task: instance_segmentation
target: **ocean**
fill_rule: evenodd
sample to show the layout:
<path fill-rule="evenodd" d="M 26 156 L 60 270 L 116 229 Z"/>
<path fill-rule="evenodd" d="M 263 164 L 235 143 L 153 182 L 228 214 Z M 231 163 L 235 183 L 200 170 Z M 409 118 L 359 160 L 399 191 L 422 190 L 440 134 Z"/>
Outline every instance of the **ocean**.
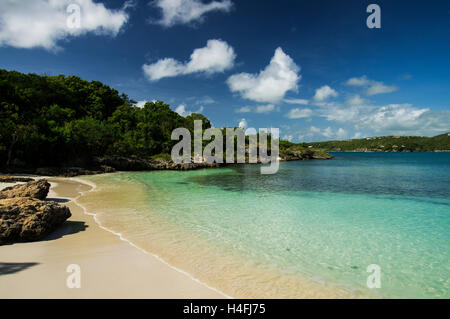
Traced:
<path fill-rule="evenodd" d="M 284 298 L 349 297 L 402 298 L 450 298 L 450 153 L 332 153 L 336 157 L 331 160 L 298 161 L 281 163 L 276 175 L 260 175 L 259 165 L 236 165 L 223 168 L 181 172 L 175 171 L 129 172 L 83 177 L 98 186 L 94 191 L 84 195 L 79 201 L 89 212 L 94 213 L 101 224 L 141 248 L 160 257 L 170 264 L 184 270 L 194 277 L 234 297 Z M 378 268 L 379 287 L 374 288 L 367 285 L 368 277 L 375 274 L 368 267 L 375 264 Z"/>

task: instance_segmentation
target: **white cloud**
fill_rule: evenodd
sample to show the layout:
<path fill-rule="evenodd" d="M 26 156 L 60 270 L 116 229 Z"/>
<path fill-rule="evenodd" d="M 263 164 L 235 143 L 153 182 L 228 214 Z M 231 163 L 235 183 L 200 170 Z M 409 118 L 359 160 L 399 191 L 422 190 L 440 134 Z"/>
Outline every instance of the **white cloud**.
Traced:
<path fill-rule="evenodd" d="M 180 104 L 177 108 L 176 106 L 175 112 L 179 114 L 181 116 L 185 116 L 189 115 L 187 111 L 186 110 L 186 105 L 184 104 Z"/>
<path fill-rule="evenodd" d="M 325 85 L 317 89 L 313 98 L 316 101 L 324 101 L 331 97 L 337 97 L 338 95 L 338 93 L 333 89 L 327 85 Z"/>
<path fill-rule="evenodd" d="M 318 114 L 328 120 L 349 125 L 355 128 L 359 132 L 363 131 L 364 135 L 369 136 L 373 134 L 386 135 L 418 135 L 433 136 L 450 130 L 450 111 L 446 110 L 440 111 L 433 111 L 428 108 L 418 108 L 408 104 L 391 104 L 383 106 L 368 106 L 364 105 L 354 106 L 347 106 L 335 104 L 319 107 Z"/>
<path fill-rule="evenodd" d="M 248 124 L 245 118 L 244 118 L 242 119 L 241 119 L 238 125 L 238 127 L 242 128 L 242 129 L 246 130 L 246 129 L 248 126 Z"/>
<path fill-rule="evenodd" d="M 307 108 L 302 109 L 298 108 L 293 108 L 295 109 L 291 109 L 286 115 L 289 119 L 294 119 L 307 118 L 312 116 L 313 115 L 313 111 L 311 109 Z"/>
<path fill-rule="evenodd" d="M 213 104 L 217 102 L 212 98 L 208 96 L 205 96 L 201 98 L 196 100 L 195 103 L 196 105 L 200 105 L 200 104 L 204 105 Z M 194 97 L 193 99 L 195 99 Z"/>
<path fill-rule="evenodd" d="M 314 126 L 311 126 L 310 128 L 310 132 L 314 134 L 320 133 L 321 131 L 321 129 Z"/>
<path fill-rule="evenodd" d="M 292 135 L 284 135 L 282 138 L 282 140 L 292 141 L 294 138 L 294 136 Z"/>
<path fill-rule="evenodd" d="M 187 110 L 187 108 L 186 104 L 181 104 L 175 108 L 175 112 L 179 114 L 179 115 L 184 117 L 187 116 L 191 115 L 193 113 L 201 113 L 204 111 L 204 107 L 202 106 L 200 106 L 198 110 L 194 111 L 191 111 Z"/>
<path fill-rule="evenodd" d="M 193 22 L 202 22 L 206 13 L 214 11 L 222 11 L 226 12 L 230 11 L 233 5 L 231 0 L 213 1 L 206 3 L 200 0 L 155 0 L 154 5 L 160 9 L 161 9 L 162 15 L 161 19 L 157 23 L 166 27 L 170 27 L 179 24 L 187 24 Z"/>
<path fill-rule="evenodd" d="M 155 63 L 149 65 L 145 64 L 143 66 L 144 73 L 150 81 L 155 81 L 167 77 L 173 77 L 184 73 L 185 67 L 183 64 L 171 58 L 166 58 L 159 60 Z"/>
<path fill-rule="evenodd" d="M 248 113 L 252 112 L 260 114 L 266 114 L 275 111 L 279 111 L 279 108 L 272 104 L 268 104 L 266 105 L 262 105 L 251 107 L 253 106 L 245 106 L 235 109 L 235 112 L 238 113 Z"/>
<path fill-rule="evenodd" d="M 351 106 L 359 106 L 364 104 L 368 102 L 363 98 L 361 98 L 361 96 L 357 94 L 347 100 L 347 104 Z"/>
<path fill-rule="evenodd" d="M 390 86 L 386 85 L 381 82 L 375 82 L 377 83 L 373 83 L 366 91 L 366 94 L 370 96 L 378 94 L 388 93 L 393 92 L 397 90 L 397 87 L 395 86 Z"/>
<path fill-rule="evenodd" d="M 396 86 L 390 85 L 385 85 L 383 82 L 379 81 L 375 81 L 370 79 L 365 75 L 362 76 L 358 78 L 356 77 L 348 79 L 345 83 L 350 86 L 366 87 L 366 89 L 365 94 L 369 96 L 375 95 L 378 94 L 388 93 L 396 91 L 398 89 Z"/>
<path fill-rule="evenodd" d="M 429 126 L 427 119 L 424 120 L 423 116 L 430 111 L 428 108 L 419 109 L 415 108 L 408 104 L 391 104 L 385 106 L 379 107 L 369 111 L 367 114 L 363 114 L 357 124 L 357 127 L 371 128 L 376 132 L 404 132 L 424 129 L 424 126 Z"/>
<path fill-rule="evenodd" d="M 342 139 L 346 137 L 347 137 L 347 131 L 342 128 L 339 128 L 336 133 L 336 137 L 340 139 Z"/>
<path fill-rule="evenodd" d="M 275 106 L 273 104 L 269 104 L 267 105 L 261 105 L 256 107 L 255 110 L 256 113 L 269 113 L 275 110 Z"/>
<path fill-rule="evenodd" d="M 143 67 L 144 72 L 148 79 L 152 81 L 156 81 L 163 78 L 195 73 L 201 73 L 210 74 L 222 72 L 233 67 L 235 58 L 236 56 L 232 47 L 222 40 L 213 39 L 207 41 L 207 45 L 203 48 L 195 49 L 191 55 L 189 62 L 183 63 L 171 58 L 164 58 L 152 64 L 144 64 Z"/>
<path fill-rule="evenodd" d="M 309 100 L 305 99 L 284 99 L 283 101 L 288 104 L 294 104 L 307 105 L 309 104 Z"/>
<path fill-rule="evenodd" d="M 144 100 L 142 101 L 138 101 L 135 105 L 136 107 L 143 108 L 144 106 L 147 102 L 148 101 Z"/>
<path fill-rule="evenodd" d="M 344 129 L 340 128 L 335 132 L 332 131 L 334 130 L 330 127 L 324 128 L 326 129 L 321 129 L 317 127 L 313 126 L 309 127 L 309 131 L 306 135 L 309 137 L 315 137 L 320 139 L 324 137 L 328 139 L 334 138 L 338 138 L 342 139 L 342 138 L 346 137 L 347 133 Z"/>
<path fill-rule="evenodd" d="M 123 8 L 115 10 L 108 9 L 101 3 L 97 3 L 92 0 L 79 0 L 75 3 L 80 5 L 81 9 L 80 22 L 80 28 L 70 28 L 67 20 L 74 15 L 72 11 L 67 12 L 68 6 L 75 2 L 72 0 L 44 0 L 22 1 L 0 1 L 0 46 L 10 46 L 18 48 L 32 48 L 41 47 L 48 50 L 59 50 L 58 41 L 91 33 L 98 35 L 105 35 L 116 36 L 128 20 L 128 15 L 125 9 L 130 7 L 130 2 L 126 2 Z"/>
<path fill-rule="evenodd" d="M 372 81 L 368 79 L 366 75 L 364 75 L 358 78 L 356 77 L 351 78 L 348 80 L 347 80 L 346 84 L 352 86 L 369 86 Z"/>
<path fill-rule="evenodd" d="M 248 113 L 252 111 L 252 108 L 249 106 L 245 106 L 241 107 L 235 110 L 236 113 Z"/>
<path fill-rule="evenodd" d="M 300 69 L 289 56 L 285 54 L 281 48 L 277 48 L 268 66 L 257 74 L 241 73 L 233 75 L 227 79 L 227 83 L 231 91 L 240 93 L 243 98 L 259 102 L 264 102 L 275 103 L 280 101 L 288 91 L 293 91 L 297 90 L 297 83 L 300 79 L 298 73 Z"/>

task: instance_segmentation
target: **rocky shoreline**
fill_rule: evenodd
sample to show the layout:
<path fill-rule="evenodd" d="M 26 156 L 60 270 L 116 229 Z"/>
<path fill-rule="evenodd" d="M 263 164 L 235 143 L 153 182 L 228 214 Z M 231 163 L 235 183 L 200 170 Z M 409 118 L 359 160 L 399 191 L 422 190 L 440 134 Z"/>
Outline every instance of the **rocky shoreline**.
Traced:
<path fill-rule="evenodd" d="M 5 172 L 12 173 L 19 173 L 34 174 L 44 176 L 50 176 L 73 177 L 81 175 L 91 175 L 107 173 L 111 173 L 117 171 L 142 171 L 165 170 L 172 170 L 181 171 L 223 167 L 227 165 L 226 163 L 187 163 L 177 164 L 170 160 L 165 158 L 145 159 L 117 156 L 111 156 L 107 157 L 95 157 L 87 166 L 87 168 L 73 166 L 51 167 L 41 167 L 34 169 L 9 168 Z M 333 156 L 324 152 L 307 149 L 301 149 L 291 148 L 280 153 L 279 161 L 314 160 L 319 160 L 332 159 Z M 4 176 L 0 178 L 0 182 L 8 182 L 8 180 L 15 179 L 14 181 L 29 181 L 27 180 L 18 180 L 19 177 Z"/>
<path fill-rule="evenodd" d="M 30 241 L 35 241 L 43 239 L 69 218 L 71 215 L 69 208 L 53 201 L 46 200 L 50 187 L 50 183 L 44 179 L 28 182 L 25 184 L 20 184 L 6 188 L 0 191 L 0 245 L 8 243 Z M 24 178 L 8 177 L 2 177 L 3 181 L 8 180 L 16 180 L 20 179 L 24 180 Z"/>

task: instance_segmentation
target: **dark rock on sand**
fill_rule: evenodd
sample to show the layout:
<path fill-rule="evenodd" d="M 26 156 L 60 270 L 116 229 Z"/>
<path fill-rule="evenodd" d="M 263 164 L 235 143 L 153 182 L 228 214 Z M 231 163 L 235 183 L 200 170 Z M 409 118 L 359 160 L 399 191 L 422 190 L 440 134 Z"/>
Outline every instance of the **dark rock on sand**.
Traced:
<path fill-rule="evenodd" d="M 43 201 L 35 198 L 27 197 L 15 197 L 0 200 L 0 244 L 19 241 L 34 241 L 42 239 L 54 230 L 68 218 L 71 216 L 69 208 L 52 201 Z"/>
<path fill-rule="evenodd" d="M 9 187 L 6 188 L 0 191 L 0 199 L 12 198 L 21 197 L 28 197 L 42 200 L 46 198 L 50 188 L 50 184 L 44 179 L 36 181 L 32 181 L 25 184 L 21 184 Z"/>

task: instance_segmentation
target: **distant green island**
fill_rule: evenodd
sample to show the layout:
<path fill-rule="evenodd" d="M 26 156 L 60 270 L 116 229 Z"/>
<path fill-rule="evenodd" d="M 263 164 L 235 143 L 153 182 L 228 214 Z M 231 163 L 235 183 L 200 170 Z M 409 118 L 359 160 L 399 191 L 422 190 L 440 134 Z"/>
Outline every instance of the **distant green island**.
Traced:
<path fill-rule="evenodd" d="M 371 137 L 341 141 L 331 141 L 307 143 L 302 143 L 302 147 L 308 147 L 320 149 L 327 151 L 365 152 L 429 152 L 450 151 L 450 132 L 432 137 L 412 136 L 393 136 Z"/>

